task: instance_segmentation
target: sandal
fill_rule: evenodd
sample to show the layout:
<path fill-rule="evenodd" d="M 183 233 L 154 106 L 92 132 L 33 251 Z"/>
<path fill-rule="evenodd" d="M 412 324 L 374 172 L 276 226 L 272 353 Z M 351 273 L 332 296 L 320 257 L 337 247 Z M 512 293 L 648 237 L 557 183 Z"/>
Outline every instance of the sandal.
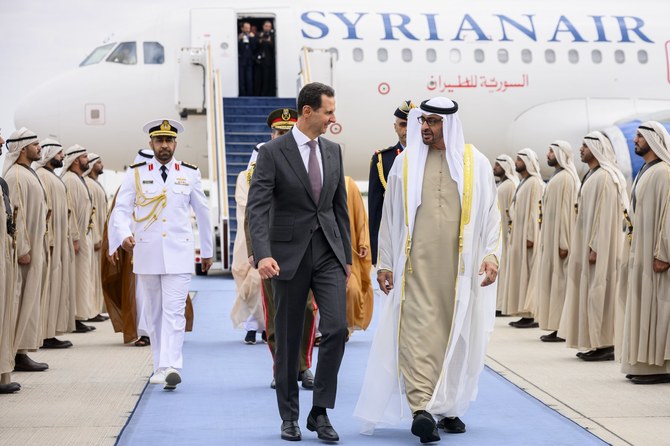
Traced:
<path fill-rule="evenodd" d="M 150 345 L 150 338 L 146 336 L 141 336 L 140 338 L 135 341 L 134 345 L 138 347 L 144 347 Z"/>

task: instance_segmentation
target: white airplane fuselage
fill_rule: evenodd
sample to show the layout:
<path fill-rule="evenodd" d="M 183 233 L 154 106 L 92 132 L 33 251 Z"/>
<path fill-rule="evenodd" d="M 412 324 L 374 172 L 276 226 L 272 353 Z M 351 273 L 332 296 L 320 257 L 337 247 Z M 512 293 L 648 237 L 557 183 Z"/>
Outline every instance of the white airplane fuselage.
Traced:
<path fill-rule="evenodd" d="M 564 1 L 558 2 L 445 0 L 417 2 L 247 2 L 242 6 L 235 5 L 184 9 L 168 19 L 159 18 L 148 29 L 116 39 L 114 43 L 137 42 L 137 63 L 128 65 L 105 60 L 77 68 L 36 89 L 16 111 L 15 124 L 33 129 L 40 135 L 56 135 L 66 146 L 77 142 L 103 157 L 107 168 L 118 170 L 131 162 L 137 149 L 147 147 L 147 136 L 140 131 L 144 123 L 159 116 L 178 119 L 186 98 L 197 98 L 202 85 L 185 77 L 183 47 L 212 46 L 212 66 L 221 72 L 224 97 L 238 96 L 237 19 L 244 16 L 273 18 L 276 32 L 277 97 L 296 97 L 299 71 L 308 79 L 331 83 L 336 90 L 337 120 L 325 136 L 343 145 L 345 157 L 345 172 L 359 181 L 367 180 L 371 153 L 398 141 L 393 131 L 393 111 L 403 99 L 418 102 L 436 96 L 446 96 L 458 102 L 466 139 L 493 160 L 500 153 L 514 154 L 524 147 L 534 148 L 543 159 L 549 144 L 555 139 L 569 140 L 577 154 L 583 136 L 591 130 L 611 126 L 618 122 L 651 116 L 662 119 L 670 109 L 670 33 L 665 22 L 670 8 L 665 2 L 647 2 L 655 7 L 644 7 L 630 2 Z M 184 121 L 186 132 L 178 137 L 178 157 L 207 168 L 206 119 L 203 115 L 191 114 Z M 143 42 L 159 42 L 166 50 L 163 64 L 144 64 Z M 309 54 L 305 62 L 303 48 L 330 49 L 334 61 L 332 68 L 323 56 Z"/>

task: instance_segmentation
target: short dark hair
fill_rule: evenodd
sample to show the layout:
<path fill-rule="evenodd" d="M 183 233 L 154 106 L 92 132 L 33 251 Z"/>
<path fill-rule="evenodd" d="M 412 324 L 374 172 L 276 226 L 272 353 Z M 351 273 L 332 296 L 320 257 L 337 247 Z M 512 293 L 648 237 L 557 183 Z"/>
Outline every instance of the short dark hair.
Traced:
<path fill-rule="evenodd" d="M 302 115 L 302 110 L 304 106 L 309 106 L 313 109 L 316 110 L 320 108 L 322 104 L 322 95 L 326 95 L 328 97 L 334 97 L 335 93 L 333 88 L 327 85 L 317 82 L 313 82 L 308 84 L 307 84 L 300 90 L 297 101 L 298 115 Z"/>

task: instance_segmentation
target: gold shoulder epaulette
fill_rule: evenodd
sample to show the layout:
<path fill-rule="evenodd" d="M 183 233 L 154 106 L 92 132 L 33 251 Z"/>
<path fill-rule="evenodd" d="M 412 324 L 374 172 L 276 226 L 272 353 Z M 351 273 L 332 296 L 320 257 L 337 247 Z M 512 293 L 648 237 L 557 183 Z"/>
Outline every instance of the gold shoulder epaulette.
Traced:
<path fill-rule="evenodd" d="M 389 146 L 389 147 L 378 150 L 376 153 L 380 153 L 388 151 L 394 148 L 396 146 Z"/>
<path fill-rule="evenodd" d="M 129 168 L 136 168 L 147 164 L 147 162 L 145 161 L 130 165 Z"/>
<path fill-rule="evenodd" d="M 198 168 L 198 167 L 192 164 L 182 161 L 181 164 L 182 165 L 185 167 L 192 168 L 190 169 L 197 170 Z"/>

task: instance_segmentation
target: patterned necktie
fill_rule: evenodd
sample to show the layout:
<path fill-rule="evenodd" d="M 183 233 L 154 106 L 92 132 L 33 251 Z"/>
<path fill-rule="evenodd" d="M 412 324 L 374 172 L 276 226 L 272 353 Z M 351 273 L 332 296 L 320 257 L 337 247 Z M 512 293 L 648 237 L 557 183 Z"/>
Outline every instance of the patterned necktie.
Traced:
<path fill-rule="evenodd" d="M 161 171 L 161 176 L 164 182 L 166 181 L 168 175 L 167 173 L 167 169 L 165 165 L 162 165 L 160 169 Z"/>
<path fill-rule="evenodd" d="M 318 204 L 322 187 L 322 183 L 321 174 L 317 157 L 316 150 L 317 140 L 311 140 L 306 143 L 310 147 L 310 152 L 308 162 L 308 175 L 310 182 L 312 190 L 314 202 Z"/>

